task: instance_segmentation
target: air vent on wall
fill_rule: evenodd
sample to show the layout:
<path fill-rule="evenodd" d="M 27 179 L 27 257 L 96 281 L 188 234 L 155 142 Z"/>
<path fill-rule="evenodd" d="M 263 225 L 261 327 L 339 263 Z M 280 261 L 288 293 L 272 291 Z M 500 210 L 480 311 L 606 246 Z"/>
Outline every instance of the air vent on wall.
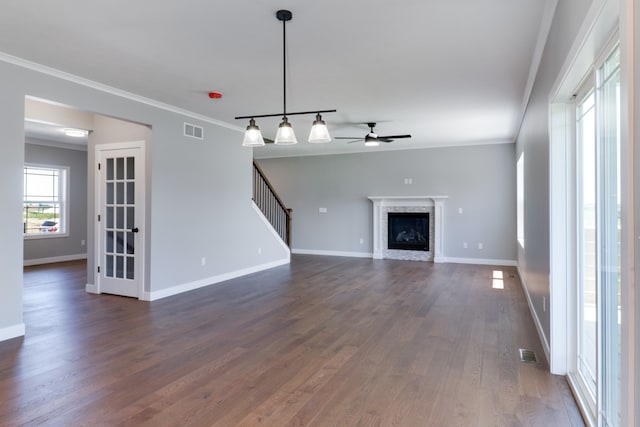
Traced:
<path fill-rule="evenodd" d="M 185 122 L 184 125 L 184 135 L 190 137 L 202 140 L 203 138 L 203 129 L 202 127 L 191 124 Z"/>

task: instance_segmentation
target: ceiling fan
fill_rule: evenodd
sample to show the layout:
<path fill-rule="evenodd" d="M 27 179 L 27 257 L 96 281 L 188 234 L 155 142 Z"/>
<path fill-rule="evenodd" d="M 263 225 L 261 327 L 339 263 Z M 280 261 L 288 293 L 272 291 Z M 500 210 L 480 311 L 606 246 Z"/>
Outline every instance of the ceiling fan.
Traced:
<path fill-rule="evenodd" d="M 347 143 L 363 141 L 365 146 L 378 146 L 380 141 L 382 142 L 389 143 L 396 139 L 407 138 L 411 138 L 411 135 L 407 134 L 403 135 L 388 135 L 384 136 L 376 134 L 374 131 L 376 124 L 375 122 L 368 122 L 367 125 L 370 129 L 370 133 L 366 134 L 364 138 L 360 137 L 335 137 L 335 139 L 347 139 L 352 140 Z"/>

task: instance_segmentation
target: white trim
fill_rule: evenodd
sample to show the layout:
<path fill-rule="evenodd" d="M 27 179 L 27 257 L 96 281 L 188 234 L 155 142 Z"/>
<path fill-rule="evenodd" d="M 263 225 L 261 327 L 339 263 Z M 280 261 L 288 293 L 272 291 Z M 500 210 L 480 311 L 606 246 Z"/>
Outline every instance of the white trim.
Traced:
<path fill-rule="evenodd" d="M 464 264 L 483 265 L 508 266 L 514 267 L 518 265 L 516 260 L 494 259 L 472 258 L 447 257 L 443 257 L 441 262 L 448 263 Z"/>
<path fill-rule="evenodd" d="M 593 415 L 584 409 L 588 407 L 589 403 L 584 400 L 584 396 L 580 391 L 580 387 L 578 382 L 576 379 L 574 374 L 568 373 L 566 377 L 568 383 L 573 396 L 577 403 L 578 408 L 581 414 L 583 419 L 588 427 L 596 427 L 596 424 L 592 416 Z"/>
<path fill-rule="evenodd" d="M 87 87 L 103 92 L 147 105 L 153 107 L 195 119 L 208 123 L 241 132 L 245 132 L 244 128 L 221 121 L 165 103 L 148 98 L 91 80 L 84 78 L 50 67 L 26 60 L 15 56 L 0 52 L 0 61 L 6 62 L 20 67 L 28 69 Z"/>
<path fill-rule="evenodd" d="M 146 219 L 147 201 L 146 197 L 147 179 L 147 145 L 145 139 L 136 141 L 128 141 L 100 144 L 96 144 L 94 148 L 94 163 L 93 167 L 94 181 L 94 211 L 95 215 L 92 221 L 96 221 L 94 229 L 94 258 L 95 266 L 101 266 L 101 247 L 102 243 L 101 226 L 96 220 L 98 214 L 102 213 L 102 184 L 98 170 L 98 166 L 104 153 L 114 150 L 136 149 L 140 150 L 135 167 L 140 178 L 136 178 L 135 193 L 140 192 L 140 200 L 137 200 L 136 213 L 140 219 L 138 238 L 138 251 L 136 260 L 139 266 L 139 273 L 137 295 L 138 299 L 142 300 L 145 294 L 146 268 L 147 261 L 146 257 L 147 249 Z M 95 268 L 93 274 L 94 284 L 92 289 L 85 288 L 87 292 L 98 294 L 102 293 L 101 289 L 100 274 Z"/>
<path fill-rule="evenodd" d="M 439 262 L 444 263 L 469 264 L 476 265 L 485 265 L 506 266 L 517 267 L 517 260 L 494 259 L 470 258 L 442 257 Z M 355 258 L 373 258 L 373 253 L 369 252 L 332 251 L 328 250 L 302 249 L 298 248 L 292 248 L 292 254 L 316 255 L 323 256 L 354 257 Z"/>
<path fill-rule="evenodd" d="M 519 265 L 517 267 L 520 282 L 528 304 L 532 318 L 533 318 L 540 341 L 542 345 L 545 356 L 548 362 L 550 361 L 550 348 L 549 343 L 544 333 L 542 325 L 535 309 L 530 295 L 522 272 Z"/>
<path fill-rule="evenodd" d="M 575 295 L 575 258 L 576 232 L 575 228 L 566 226 L 573 223 L 575 198 L 574 186 L 575 166 L 573 137 L 574 103 L 555 103 L 549 107 L 549 133 L 551 141 L 549 148 L 549 204 L 550 230 L 549 234 L 550 252 L 549 296 L 550 334 L 551 347 L 553 350 L 548 357 L 551 373 L 565 375 L 570 369 L 575 337 L 575 309 L 570 302 L 569 295 Z"/>
<path fill-rule="evenodd" d="M 60 256 L 43 258 L 24 260 L 23 263 L 24 266 L 29 266 L 47 264 L 72 261 L 78 260 L 87 259 L 87 252 L 82 254 L 77 254 Z"/>
<path fill-rule="evenodd" d="M 168 288 L 156 291 L 142 293 L 140 300 L 152 301 L 176 295 L 193 290 L 212 285 L 247 275 L 288 264 L 290 263 L 290 258 L 288 257 L 282 259 L 260 265 L 255 266 L 206 278 L 191 282 L 178 285 Z"/>
<path fill-rule="evenodd" d="M 542 59 L 544 51 L 552 25 L 558 0 L 547 0 L 539 29 L 530 67 L 521 107 L 520 120 L 516 135 L 518 135 L 522 126 L 527 109 Z"/>
<path fill-rule="evenodd" d="M 372 258 L 373 254 L 369 252 L 361 252 L 339 251 L 319 250 L 309 249 L 305 249 L 293 248 L 291 253 L 296 254 L 314 255 L 325 256 L 350 257 L 359 258 Z"/>
<path fill-rule="evenodd" d="M 25 335 L 25 326 L 24 322 L 19 324 L 3 328 L 0 328 L 0 341 L 3 341 L 23 336 Z"/>
<path fill-rule="evenodd" d="M 291 251 L 289 247 L 286 243 L 281 237 L 270 222 L 263 213 L 253 200 L 251 202 L 252 207 L 259 217 L 264 224 L 281 246 L 287 253 L 290 258 Z"/>
<path fill-rule="evenodd" d="M 640 88 L 638 84 L 640 75 L 639 61 L 640 57 L 640 31 L 638 25 L 640 21 L 640 9 L 636 0 L 621 0 L 620 35 L 621 69 L 621 156 L 621 160 L 622 230 L 626 230 L 622 235 L 621 261 L 622 265 L 622 283 L 628 284 L 622 287 L 622 320 L 621 343 L 622 350 L 621 363 L 621 425 L 638 425 L 640 421 L 640 378 L 638 373 L 640 366 L 640 343 L 639 326 L 640 294 L 636 288 L 639 282 L 638 253 L 636 236 L 638 232 L 639 198 L 637 181 L 640 174 L 640 160 L 638 146 L 638 135 Z"/>
<path fill-rule="evenodd" d="M 92 284 L 86 284 L 85 287 L 85 291 L 88 293 L 94 294 L 98 294 L 100 293 L 96 285 Z"/>
<path fill-rule="evenodd" d="M 581 81 L 587 71 L 591 69 L 603 46 L 606 45 L 618 21 L 619 4 L 614 0 L 593 0 L 580 29 L 561 69 L 549 95 L 549 103 L 566 102 L 571 98 L 575 89 L 581 85 Z"/>

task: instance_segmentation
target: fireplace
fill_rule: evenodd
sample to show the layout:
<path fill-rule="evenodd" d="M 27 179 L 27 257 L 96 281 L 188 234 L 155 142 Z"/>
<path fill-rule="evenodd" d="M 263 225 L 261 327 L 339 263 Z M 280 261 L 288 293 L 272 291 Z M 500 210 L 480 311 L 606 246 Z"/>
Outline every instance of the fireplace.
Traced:
<path fill-rule="evenodd" d="M 420 251 L 429 251 L 429 212 L 388 212 L 388 234 L 387 243 L 388 249 Z"/>
<path fill-rule="evenodd" d="M 390 259 L 420 261 L 445 262 L 443 251 L 444 213 L 444 203 L 448 196 L 444 195 L 436 196 L 368 196 L 373 204 L 373 259 Z M 421 221 L 426 222 L 426 230 L 421 231 L 415 226 L 421 226 Z M 389 221 L 389 217 L 398 219 L 398 226 L 394 225 Z M 397 243 L 406 245 L 402 248 L 391 248 Z M 426 240 L 426 248 L 420 236 Z M 401 241 L 393 243 L 393 239 Z M 421 219 L 416 219 L 418 215 Z"/>

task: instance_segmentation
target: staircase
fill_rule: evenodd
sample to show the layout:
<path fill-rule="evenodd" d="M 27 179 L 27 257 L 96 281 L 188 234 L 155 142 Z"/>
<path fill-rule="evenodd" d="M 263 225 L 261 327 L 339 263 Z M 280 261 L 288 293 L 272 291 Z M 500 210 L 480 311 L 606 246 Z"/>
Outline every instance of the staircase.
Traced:
<path fill-rule="evenodd" d="M 257 163 L 253 160 L 253 200 L 286 244 L 291 247 L 291 214 L 292 210 L 287 208 L 277 194 Z"/>

